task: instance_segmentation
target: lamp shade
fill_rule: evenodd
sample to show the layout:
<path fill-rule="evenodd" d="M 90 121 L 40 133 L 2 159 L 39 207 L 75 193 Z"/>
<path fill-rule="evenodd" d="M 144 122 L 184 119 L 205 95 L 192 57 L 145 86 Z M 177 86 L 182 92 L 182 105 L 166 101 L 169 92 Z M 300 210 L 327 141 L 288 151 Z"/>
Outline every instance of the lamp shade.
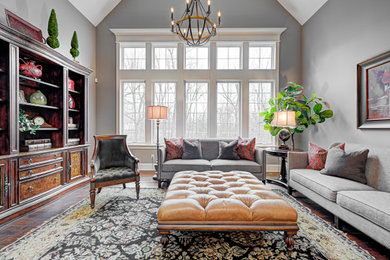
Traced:
<path fill-rule="evenodd" d="M 280 127 L 289 127 L 294 128 L 297 126 L 296 123 L 296 118 L 295 120 L 296 112 L 294 111 L 278 111 L 274 113 L 274 115 L 273 126 Z"/>
<path fill-rule="evenodd" d="M 149 120 L 156 119 L 167 119 L 167 112 L 168 108 L 165 106 L 149 106 L 148 109 L 148 118 Z"/>

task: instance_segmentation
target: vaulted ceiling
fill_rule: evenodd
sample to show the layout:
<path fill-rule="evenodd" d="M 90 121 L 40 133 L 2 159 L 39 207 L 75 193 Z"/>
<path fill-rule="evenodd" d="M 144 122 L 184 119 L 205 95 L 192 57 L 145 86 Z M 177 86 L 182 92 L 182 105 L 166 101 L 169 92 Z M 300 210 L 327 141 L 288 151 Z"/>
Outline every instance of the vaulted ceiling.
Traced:
<path fill-rule="evenodd" d="M 91 8 L 91 0 L 67 0 L 77 9 L 96 27 L 117 5 L 123 0 L 93 0 L 93 8 Z M 328 0 L 277 0 L 298 22 L 302 25 L 322 7 Z"/>

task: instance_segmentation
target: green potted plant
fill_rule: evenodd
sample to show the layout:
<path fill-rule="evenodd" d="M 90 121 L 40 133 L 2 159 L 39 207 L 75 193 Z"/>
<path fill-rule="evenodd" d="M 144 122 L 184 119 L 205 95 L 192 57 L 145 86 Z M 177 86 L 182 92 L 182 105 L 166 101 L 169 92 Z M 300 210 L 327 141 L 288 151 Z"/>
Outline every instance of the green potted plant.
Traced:
<path fill-rule="evenodd" d="M 21 132 L 25 132 L 29 131 L 30 134 L 34 135 L 36 134 L 36 130 L 40 128 L 40 126 L 36 126 L 33 121 L 28 118 L 28 114 L 23 110 L 20 109 L 19 114 L 19 131 Z"/>
<path fill-rule="evenodd" d="M 287 128 L 292 137 L 293 147 L 294 145 L 294 140 L 293 138 L 295 133 L 302 133 L 312 125 L 325 122 L 326 119 L 333 117 L 333 112 L 330 108 L 329 104 L 325 102 L 322 98 L 317 97 L 317 96 L 314 92 L 309 99 L 303 93 L 304 87 L 299 85 L 294 82 L 290 82 L 283 90 L 278 93 L 276 97 L 269 100 L 269 107 L 264 111 L 259 114 L 261 115 L 265 124 L 263 129 L 269 131 L 272 136 L 276 136 L 284 128 L 282 127 L 273 126 L 272 122 L 274 119 L 274 113 L 278 111 L 295 111 L 296 124 L 296 128 Z"/>

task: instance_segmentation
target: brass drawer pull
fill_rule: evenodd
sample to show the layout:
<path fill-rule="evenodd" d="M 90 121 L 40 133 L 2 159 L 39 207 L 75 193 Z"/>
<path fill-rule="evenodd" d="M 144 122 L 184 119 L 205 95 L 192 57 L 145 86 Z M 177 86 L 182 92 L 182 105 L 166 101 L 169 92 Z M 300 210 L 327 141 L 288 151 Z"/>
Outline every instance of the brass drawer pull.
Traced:
<path fill-rule="evenodd" d="M 30 175 L 34 174 L 33 173 L 33 171 L 31 170 L 27 173 Z"/>
<path fill-rule="evenodd" d="M 57 162 L 54 166 L 55 166 L 56 169 L 58 166 Z"/>
<path fill-rule="evenodd" d="M 34 190 L 35 189 L 31 186 L 28 187 L 28 192 L 33 192 Z"/>
<path fill-rule="evenodd" d="M 28 161 L 28 164 L 32 164 L 33 162 L 31 157 Z"/>

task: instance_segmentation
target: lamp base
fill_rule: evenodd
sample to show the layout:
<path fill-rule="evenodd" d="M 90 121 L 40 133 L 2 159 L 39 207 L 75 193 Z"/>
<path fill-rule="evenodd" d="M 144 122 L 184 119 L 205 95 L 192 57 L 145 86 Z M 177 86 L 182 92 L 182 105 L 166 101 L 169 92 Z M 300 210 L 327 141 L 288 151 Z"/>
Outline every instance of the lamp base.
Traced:
<path fill-rule="evenodd" d="M 286 129 L 283 129 L 279 131 L 279 138 L 283 143 L 278 147 L 280 148 L 278 149 L 289 150 L 289 148 L 287 144 L 285 144 L 287 143 L 285 142 L 289 140 L 291 136 L 290 132 Z"/>

